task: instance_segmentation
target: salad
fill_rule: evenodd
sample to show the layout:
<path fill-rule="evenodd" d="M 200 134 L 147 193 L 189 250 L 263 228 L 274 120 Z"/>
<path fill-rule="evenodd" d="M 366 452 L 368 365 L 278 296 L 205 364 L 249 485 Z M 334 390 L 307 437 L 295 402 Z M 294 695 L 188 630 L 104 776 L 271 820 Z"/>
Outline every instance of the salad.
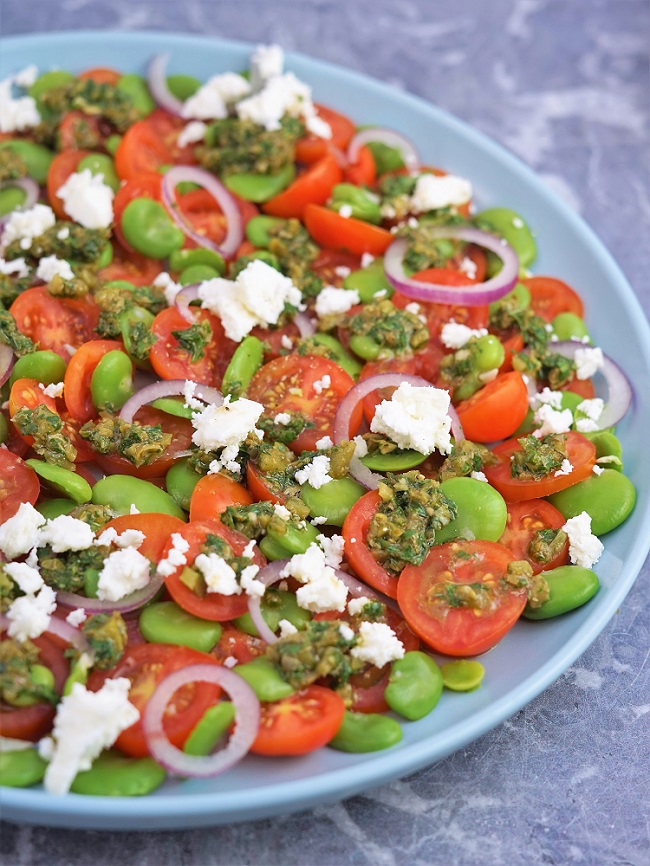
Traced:
<path fill-rule="evenodd" d="M 0 85 L 0 382 L 3 390 L 0 504 L 0 782 L 14 787 L 43 783 L 47 792 L 132 796 L 153 792 L 167 777 L 211 777 L 247 755 L 298 756 L 323 747 L 363 753 L 396 746 L 405 725 L 434 711 L 444 687 L 463 692 L 479 687 L 485 670 L 478 659 L 523 617 L 534 621 L 567 614 L 597 594 L 602 537 L 630 515 L 636 499 L 614 430 L 630 404 L 631 390 L 623 372 L 590 339 L 581 297 L 558 277 L 533 274 L 537 243 L 523 216 L 503 206 L 476 211 L 470 180 L 422 163 L 414 146 L 393 129 L 356 127 L 353 120 L 312 100 L 310 87 L 287 71 L 278 46 L 260 46 L 247 70 L 218 74 L 205 82 L 166 73 L 166 56 L 153 57 L 146 78 L 100 68 L 80 73 L 24 69 Z"/>

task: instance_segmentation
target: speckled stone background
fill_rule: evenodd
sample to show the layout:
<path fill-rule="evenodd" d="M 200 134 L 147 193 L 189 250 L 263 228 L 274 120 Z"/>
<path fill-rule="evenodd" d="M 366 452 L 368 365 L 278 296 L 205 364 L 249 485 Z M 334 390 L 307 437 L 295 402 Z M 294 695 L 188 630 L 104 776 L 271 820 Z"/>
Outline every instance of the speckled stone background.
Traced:
<path fill-rule="evenodd" d="M 152 29 L 209 34 L 255 42 L 272 42 L 359 70 L 427 98 L 486 132 L 531 165 L 556 192 L 585 217 L 620 263 L 648 313 L 650 306 L 649 70 L 650 6 L 647 0 L 299 0 L 228 0 L 0 0 L 1 35 L 81 28 Z M 421 772 L 346 801 L 288 817 L 220 828 L 160 833 L 98 833 L 1 824 L 0 859 L 5 866 L 56 864 L 107 866 L 207 866 L 211 864 L 422 866 L 429 864 L 640 866 L 650 865 L 650 565 L 648 561 L 624 605 L 593 645 L 560 680 L 509 721 L 454 755 Z"/>

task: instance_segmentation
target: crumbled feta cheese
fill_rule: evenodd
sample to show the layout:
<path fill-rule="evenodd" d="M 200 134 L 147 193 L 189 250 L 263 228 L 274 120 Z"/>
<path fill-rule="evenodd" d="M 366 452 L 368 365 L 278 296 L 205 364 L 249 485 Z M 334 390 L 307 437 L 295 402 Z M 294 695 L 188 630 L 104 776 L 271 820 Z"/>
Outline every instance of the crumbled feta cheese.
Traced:
<path fill-rule="evenodd" d="M 25 249 L 29 249 L 33 239 L 41 235 L 55 224 L 56 218 L 53 211 L 48 205 L 38 204 L 25 211 L 15 210 L 10 214 L 4 226 L 0 242 L 0 247 L 5 248 L 15 240 L 23 240 L 28 242 Z"/>
<path fill-rule="evenodd" d="M 283 334 L 281 338 L 281 346 L 286 349 L 291 350 L 293 346 L 293 342 L 287 334 Z"/>
<path fill-rule="evenodd" d="M 441 332 L 441 342 L 448 348 L 456 350 L 462 347 L 473 337 L 482 337 L 488 333 L 486 328 L 473 329 L 463 324 L 451 321 L 443 325 Z"/>
<path fill-rule="evenodd" d="M 66 240 L 70 234 L 70 230 L 68 226 L 64 226 L 58 231 L 56 236 L 60 240 Z"/>
<path fill-rule="evenodd" d="M 183 391 L 184 402 L 187 407 L 194 410 L 201 411 L 205 408 L 205 404 L 199 400 L 194 395 L 198 384 L 190 380 L 185 380 Z"/>
<path fill-rule="evenodd" d="M 558 391 L 554 391 L 547 387 L 545 387 L 542 391 L 531 395 L 529 402 L 530 407 L 534 410 L 538 409 L 543 404 L 549 405 L 556 410 L 560 410 L 562 407 L 562 393 Z"/>
<path fill-rule="evenodd" d="M 471 279 L 475 279 L 477 274 L 477 263 L 467 256 L 465 256 L 461 261 L 459 267 L 459 271 L 467 275 Z"/>
<path fill-rule="evenodd" d="M 488 480 L 485 474 L 481 471 L 473 471 L 470 473 L 470 477 L 483 482 L 488 482 Z"/>
<path fill-rule="evenodd" d="M 195 429 L 192 438 L 193 443 L 208 451 L 212 451 L 229 446 L 237 447 L 246 439 L 247 435 L 255 430 L 255 425 L 265 408 L 259 403 L 243 398 L 231 402 L 229 394 L 221 406 L 209 405 L 201 412 L 193 415 L 192 422 Z"/>
<path fill-rule="evenodd" d="M 576 428 L 580 433 L 593 432 L 600 429 L 598 420 L 602 414 L 604 406 L 604 401 L 600 398 L 584 399 L 575 409 L 576 419 Z M 577 417 L 580 413 L 587 417 Z"/>
<path fill-rule="evenodd" d="M 279 503 L 274 503 L 274 514 L 284 521 L 289 521 L 291 518 L 291 512 L 283 505 Z"/>
<path fill-rule="evenodd" d="M 182 148 L 190 144 L 199 142 L 204 140 L 208 126 L 203 122 L 198 119 L 187 124 L 180 133 L 177 140 L 177 145 Z"/>
<path fill-rule="evenodd" d="M 45 519 L 29 502 L 23 502 L 15 514 L 0 526 L 0 550 L 9 561 L 27 553 L 38 544 L 39 534 L 39 528 L 45 523 Z"/>
<path fill-rule="evenodd" d="M 102 600 L 117 601 L 144 587 L 149 583 L 151 572 L 151 564 L 149 559 L 132 547 L 127 547 L 113 552 L 108 556 L 100 573 L 97 589 L 97 596 Z"/>
<path fill-rule="evenodd" d="M 52 383 L 46 386 L 41 383 L 39 385 L 45 395 L 49 397 L 54 398 L 60 397 L 63 395 L 64 387 L 64 382 L 60 382 L 56 383 Z"/>
<path fill-rule="evenodd" d="M 353 213 L 353 208 L 347 203 L 340 206 L 338 211 L 339 215 L 345 218 L 351 218 Z"/>
<path fill-rule="evenodd" d="M 25 594 L 34 594 L 43 586 L 44 582 L 37 568 L 25 562 L 13 562 L 4 564 L 3 568 L 5 572 L 18 586 Z"/>
<path fill-rule="evenodd" d="M 472 196 L 472 187 L 470 182 L 463 178 L 452 175 L 437 176 L 430 173 L 426 173 L 419 176 L 413 193 L 410 199 L 409 210 L 414 213 L 421 213 L 446 207 L 462 205 L 468 202 Z"/>
<path fill-rule="evenodd" d="M 349 642 L 353 641 L 355 637 L 355 633 L 351 627 L 345 623 L 342 623 L 339 627 L 339 633 L 344 640 Z"/>
<path fill-rule="evenodd" d="M 302 117 L 309 131 L 324 138 L 331 138 L 331 129 L 327 123 L 318 117 L 311 95 L 311 88 L 291 73 L 274 76 L 267 80 L 258 92 L 238 102 L 235 108 L 237 115 L 242 119 L 247 119 L 270 130 L 280 129 L 280 121 L 285 114 L 296 117 Z"/>
<path fill-rule="evenodd" d="M 281 619 L 278 624 L 280 631 L 280 637 L 283 638 L 297 633 L 297 629 L 291 622 L 286 619 Z"/>
<path fill-rule="evenodd" d="M 66 260 L 60 259 L 53 255 L 40 259 L 36 272 L 36 277 L 48 283 L 56 276 L 60 277 L 64 280 L 70 280 L 74 279 L 74 274 L 70 265 Z"/>
<path fill-rule="evenodd" d="M 5 259 L 0 257 L 0 274 L 5 275 L 13 276 L 19 279 L 23 278 L 29 275 L 29 269 L 24 258 L 18 258 L 11 261 L 6 261 Z"/>
<path fill-rule="evenodd" d="M 328 523 L 327 522 L 327 518 L 324 516 L 318 516 L 311 519 L 310 522 L 312 525 L 317 526 Z"/>
<path fill-rule="evenodd" d="M 363 252 L 360 263 L 362 269 L 369 267 L 375 259 L 373 255 L 367 252 Z"/>
<path fill-rule="evenodd" d="M 333 447 L 333 442 L 330 436 L 325 436 L 316 441 L 316 446 L 317 450 L 326 450 Z"/>
<path fill-rule="evenodd" d="M 181 116 L 187 119 L 210 120 L 227 118 L 229 106 L 251 93 L 251 86 L 245 78 L 235 72 L 227 72 L 212 77 L 199 88 L 196 93 L 185 101 L 181 110 Z"/>
<path fill-rule="evenodd" d="M 181 566 L 185 565 L 187 562 L 186 554 L 190 546 L 188 541 L 179 533 L 171 533 L 171 546 L 167 554 L 166 558 L 160 561 L 157 566 L 156 573 L 164 578 L 168 577 L 172 574 Z"/>
<path fill-rule="evenodd" d="M 265 584 L 261 581 L 255 578 L 259 571 L 259 566 L 252 564 L 243 569 L 240 576 L 240 585 L 246 594 L 252 597 L 262 598 L 265 592 L 266 588 Z"/>
<path fill-rule="evenodd" d="M 333 286 L 325 286 L 317 296 L 315 304 L 315 312 L 319 318 L 330 315 L 342 315 L 347 312 L 355 305 L 360 303 L 360 296 L 356 290 L 350 290 L 343 288 L 337 288 Z"/>
<path fill-rule="evenodd" d="M 318 455 L 312 459 L 312 461 L 295 473 L 295 479 L 298 484 L 303 484 L 308 483 L 315 489 L 319 489 L 334 479 L 329 475 L 330 463 L 330 458 L 325 455 Z"/>
<path fill-rule="evenodd" d="M 565 458 L 562 462 L 560 469 L 554 472 L 555 477 L 568 475 L 572 472 L 574 468 L 570 461 Z"/>
<path fill-rule="evenodd" d="M 44 787 L 49 793 L 62 795 L 68 792 L 77 773 L 90 768 L 95 758 L 104 750 L 113 745 L 119 734 L 138 720 L 141 713 L 127 700 L 131 682 L 128 678 L 107 679 L 97 692 L 90 691 L 80 683 L 75 683 L 70 693 L 64 696 L 58 705 L 51 736 L 39 742 L 39 751 L 49 762 L 44 779 Z"/>
<path fill-rule="evenodd" d="M 592 377 L 604 364 L 604 357 L 601 349 L 597 347 L 576 348 L 574 360 L 576 364 L 576 378 L 580 380 L 584 380 Z"/>
<path fill-rule="evenodd" d="M 25 83 L 28 79 L 20 73 L 0 81 L 0 133 L 6 133 L 19 132 L 37 126 L 41 120 L 35 99 L 27 95 L 14 98 L 12 91 L 14 84 L 21 87 L 30 86 Z"/>
<path fill-rule="evenodd" d="M 334 272 L 340 279 L 345 279 L 352 273 L 351 269 L 347 266 L 343 265 L 339 265 L 334 267 Z"/>
<path fill-rule="evenodd" d="M 284 426 L 288 425 L 291 421 L 291 415 L 288 413 L 279 413 L 274 416 L 273 422 L 276 424 Z"/>
<path fill-rule="evenodd" d="M 451 419 L 448 413 L 451 398 L 446 390 L 424 386 L 420 387 L 403 382 L 395 391 L 389 400 L 384 400 L 378 405 L 370 426 L 371 431 L 385 434 L 401 448 L 406 449 L 411 448 L 424 454 L 428 455 L 438 448 L 441 453 L 448 454 L 452 447 L 450 434 Z"/>
<path fill-rule="evenodd" d="M 9 636 L 21 642 L 35 639 L 46 631 L 49 625 L 51 616 L 56 607 L 56 594 L 52 588 L 43 584 L 37 594 L 26 594 L 15 599 L 6 611 L 6 616 L 9 621 L 8 632 Z"/>
<path fill-rule="evenodd" d="M 571 428 L 573 421 L 573 415 L 570 409 L 556 410 L 549 404 L 542 404 L 534 413 L 533 421 L 540 426 L 533 431 L 532 435 L 539 439 L 548 434 L 556 434 L 568 432 Z"/>
<path fill-rule="evenodd" d="M 372 599 L 365 596 L 360 596 L 350 600 L 348 603 L 347 608 L 348 613 L 353 617 L 362 613 L 364 607 L 368 604 L 372 603 Z"/>
<path fill-rule="evenodd" d="M 347 596 L 347 587 L 336 575 L 334 569 L 326 563 L 324 552 L 318 544 L 312 543 L 305 553 L 294 555 L 280 573 L 282 577 L 292 576 L 304 584 L 297 591 L 296 598 L 299 605 L 304 609 L 314 612 L 329 610 L 336 610 L 342 612 L 345 608 Z"/>
<path fill-rule="evenodd" d="M 242 594 L 242 588 L 237 579 L 236 572 L 223 558 L 212 552 L 208 554 L 200 554 L 196 557 L 194 565 L 201 573 L 205 581 L 207 592 L 216 592 L 228 596 Z"/>
<path fill-rule="evenodd" d="M 162 272 L 157 275 L 153 281 L 153 285 L 162 289 L 164 293 L 168 306 L 174 306 L 176 295 L 182 290 L 183 286 L 174 282 L 170 275 L 166 272 Z"/>
<path fill-rule="evenodd" d="M 85 622 L 87 618 L 87 614 L 83 608 L 78 608 L 71 611 L 66 618 L 66 622 L 76 628 L 77 628 Z"/>
<path fill-rule="evenodd" d="M 366 441 L 363 436 L 357 435 L 352 440 L 355 444 L 354 458 L 355 457 L 360 459 L 368 454 L 368 446 Z"/>
<path fill-rule="evenodd" d="M 139 514 L 140 512 L 136 505 L 133 503 L 131 503 L 129 511 L 129 514 L 132 515 Z"/>
<path fill-rule="evenodd" d="M 405 652 L 403 644 L 388 624 L 372 622 L 362 622 L 359 627 L 358 644 L 350 650 L 350 655 L 363 661 L 368 662 L 378 667 L 382 667 L 392 661 L 403 657 Z"/>
<path fill-rule="evenodd" d="M 592 469 L 593 474 L 597 475 L 601 475 L 604 471 L 603 467 L 596 464 L 595 463 Z"/>
<path fill-rule="evenodd" d="M 569 556 L 572 563 L 584 567 L 589 568 L 598 561 L 604 549 L 602 542 L 591 532 L 591 516 L 584 510 L 578 515 L 567 520 L 562 529 L 567 535 L 569 539 Z"/>
<path fill-rule="evenodd" d="M 93 530 L 86 522 L 64 514 L 47 521 L 39 532 L 38 546 L 49 545 L 54 553 L 85 550 L 92 546 L 95 538 Z"/>
<path fill-rule="evenodd" d="M 259 91 L 268 80 L 274 77 L 282 75 L 284 68 L 284 53 L 282 47 L 276 44 L 258 45 L 252 53 L 250 61 L 250 81 L 253 92 Z"/>
<path fill-rule="evenodd" d="M 229 656 L 224 659 L 223 663 L 224 667 L 231 668 L 235 668 L 238 663 L 237 658 L 233 656 Z"/>
<path fill-rule="evenodd" d="M 330 537 L 320 534 L 317 537 L 317 541 L 323 550 L 324 554 L 325 563 L 333 568 L 340 569 L 342 562 L 345 542 L 342 536 L 335 534 Z"/>
<path fill-rule="evenodd" d="M 101 173 L 95 175 L 89 169 L 85 169 L 80 172 L 72 172 L 64 183 L 55 193 L 62 199 L 65 212 L 74 220 L 85 228 L 96 229 L 109 227 L 113 220 L 113 204 L 114 192 L 104 181 Z"/>
<path fill-rule="evenodd" d="M 320 395 L 323 391 L 327 389 L 331 386 L 331 378 L 329 374 L 325 374 L 320 380 L 317 380 L 312 383 L 312 386 L 316 394 Z"/>
<path fill-rule="evenodd" d="M 21 70 L 13 76 L 14 83 L 19 87 L 27 89 L 34 84 L 38 77 L 38 68 L 35 64 L 31 64 Z"/>

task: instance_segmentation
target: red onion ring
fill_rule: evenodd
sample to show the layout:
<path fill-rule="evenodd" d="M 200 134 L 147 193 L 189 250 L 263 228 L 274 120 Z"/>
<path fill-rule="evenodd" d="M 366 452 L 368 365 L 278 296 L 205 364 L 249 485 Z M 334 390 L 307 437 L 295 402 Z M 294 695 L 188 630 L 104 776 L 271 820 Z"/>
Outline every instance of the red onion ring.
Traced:
<path fill-rule="evenodd" d="M 151 59 L 147 71 L 147 83 L 152 96 L 157 105 L 161 107 L 174 116 L 181 116 L 183 106 L 183 102 L 173 95 L 168 88 L 166 80 L 166 69 L 169 58 L 169 53 L 157 54 Z"/>
<path fill-rule="evenodd" d="M 607 390 L 607 398 L 601 415 L 594 423 L 598 425 L 597 429 L 602 430 L 615 425 L 622 419 L 627 412 L 631 404 L 633 396 L 633 389 L 623 370 L 607 355 L 603 354 L 603 366 L 598 372 L 604 377 Z M 581 341 L 569 340 L 548 343 L 548 348 L 568 358 L 575 359 L 576 350 L 591 347 Z"/>
<path fill-rule="evenodd" d="M 141 407 L 158 399 L 171 396 L 183 396 L 187 385 L 187 380 L 168 380 L 160 381 L 142 388 L 126 401 L 119 413 L 119 417 L 128 423 L 132 422 L 135 415 Z M 196 383 L 193 395 L 207 404 L 221 405 L 223 401 L 223 396 L 218 390 L 206 385 Z"/>
<path fill-rule="evenodd" d="M 482 283 L 451 287 L 441 284 L 420 282 L 406 275 L 403 268 L 403 258 L 407 248 L 407 241 L 402 238 L 395 240 L 388 248 L 384 257 L 384 267 L 387 278 L 396 290 L 413 299 L 430 302 L 472 306 L 488 304 L 499 299 L 512 289 L 518 279 L 519 263 L 517 255 L 510 245 L 496 236 L 475 228 L 460 226 L 439 226 L 428 229 L 433 238 L 447 239 L 452 238 L 475 244 L 485 248 L 496 254 L 503 261 L 503 266 L 497 275 Z"/>
<path fill-rule="evenodd" d="M 199 246 L 213 250 L 228 259 L 234 256 L 244 237 L 243 221 L 236 201 L 232 194 L 215 176 L 200 168 L 189 166 L 174 166 L 163 176 L 162 189 L 162 200 L 172 218 L 188 237 L 195 241 Z M 202 187 L 210 194 L 220 207 L 226 219 L 226 236 L 219 245 L 195 231 L 185 219 L 179 209 L 176 194 L 176 186 L 183 181 L 189 181 Z"/>
<path fill-rule="evenodd" d="M 57 602 L 71 608 L 83 607 L 88 614 L 119 612 L 123 614 L 139 609 L 156 595 L 162 584 L 163 580 L 161 576 L 154 575 L 146 586 L 132 593 L 117 601 L 112 601 L 89 598 L 72 592 L 57 592 Z"/>
<path fill-rule="evenodd" d="M 308 316 L 305 312 L 299 311 L 294 318 L 294 322 L 298 328 L 301 338 L 307 338 L 313 335 L 316 330 L 315 321 Z"/>
<path fill-rule="evenodd" d="M 91 652 L 89 644 L 81 631 L 58 617 L 52 615 L 45 632 L 52 634 L 60 638 L 65 642 L 75 647 L 80 653 L 85 652 Z M 9 618 L 4 614 L 0 614 L 0 632 L 8 630 L 10 623 Z M 57 603 L 60 599 L 60 596 L 64 593 L 57 593 Z M 84 597 L 83 602 L 88 601 Z"/>
<path fill-rule="evenodd" d="M 6 181 L 0 184 L 0 191 L 12 187 L 16 187 L 21 189 L 25 192 L 26 198 L 15 210 L 29 210 L 39 201 L 40 189 L 38 184 L 33 178 L 25 177 Z M 0 218 L 0 229 L 9 220 L 13 212 L 11 211 Z"/>
<path fill-rule="evenodd" d="M 421 165 L 419 156 L 414 146 L 407 138 L 392 130 L 380 127 L 375 127 L 361 130 L 353 136 L 348 145 L 347 158 L 351 164 L 358 162 L 360 148 L 370 142 L 380 142 L 389 147 L 399 150 L 406 168 L 411 172 L 418 171 Z"/>
<path fill-rule="evenodd" d="M 10 346 L 4 343 L 0 343 L 0 387 L 9 379 L 14 364 L 15 358 L 14 353 Z"/>
<path fill-rule="evenodd" d="M 190 304 L 194 301 L 199 300 L 199 283 L 194 283 L 184 287 L 178 292 L 174 299 L 175 305 L 178 311 L 190 324 L 196 322 L 196 317 L 190 308 Z"/>
<path fill-rule="evenodd" d="M 160 682 L 148 701 L 142 717 L 143 731 L 152 757 L 174 775 L 185 777 L 205 778 L 217 775 L 230 768 L 247 754 L 257 735 L 260 721 L 260 704 L 252 688 L 237 674 L 225 667 L 209 664 L 195 664 L 176 670 Z M 163 719 L 166 707 L 175 692 L 184 685 L 198 681 L 216 684 L 227 692 L 235 707 L 235 728 L 226 746 L 214 754 L 203 757 L 188 755 L 171 744 L 163 728 Z"/>

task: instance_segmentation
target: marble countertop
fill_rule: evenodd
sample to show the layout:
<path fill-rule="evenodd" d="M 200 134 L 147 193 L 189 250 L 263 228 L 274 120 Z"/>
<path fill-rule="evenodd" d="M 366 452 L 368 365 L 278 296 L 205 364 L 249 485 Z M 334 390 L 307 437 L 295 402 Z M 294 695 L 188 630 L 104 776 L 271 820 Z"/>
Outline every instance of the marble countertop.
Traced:
<path fill-rule="evenodd" d="M 215 0 L 0 0 L 1 35 L 83 28 L 192 32 L 255 42 L 278 42 L 284 47 L 359 70 L 432 101 L 487 133 L 523 159 L 564 199 L 587 219 L 621 266 L 649 314 L 648 239 L 650 231 L 648 44 L 650 12 L 647 0 L 437 0 L 240 0 L 236 3 Z M 423 771 L 342 802 L 285 817 L 211 829 L 147 833 L 107 833 L 22 826 L 4 821 L 0 826 L 0 863 L 10 866 L 37 866 L 41 864 L 163 866 L 270 864 L 320 866 L 457 864 L 579 864 L 585 866 L 646 866 L 650 861 L 649 814 L 650 768 L 650 560 L 620 610 L 585 654 L 551 687 L 505 723 L 467 747 Z"/>

